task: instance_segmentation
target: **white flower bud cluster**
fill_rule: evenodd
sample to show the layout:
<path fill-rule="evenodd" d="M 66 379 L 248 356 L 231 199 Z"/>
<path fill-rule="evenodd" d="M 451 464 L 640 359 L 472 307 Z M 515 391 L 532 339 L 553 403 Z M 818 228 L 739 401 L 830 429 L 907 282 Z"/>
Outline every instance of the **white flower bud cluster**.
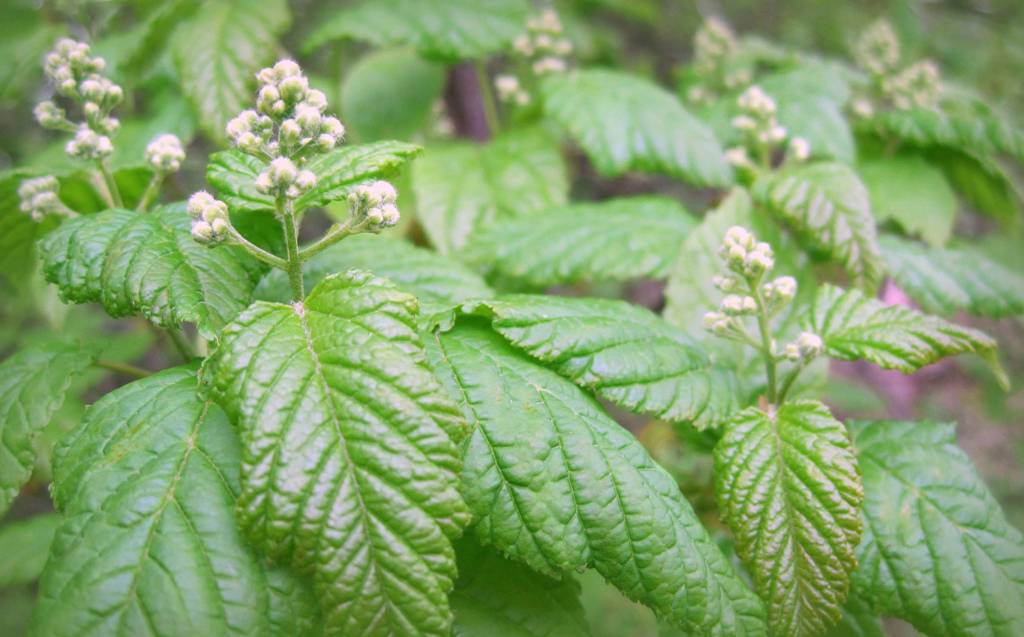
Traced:
<path fill-rule="evenodd" d="M 99 73 L 106 67 L 103 58 L 90 56 L 89 44 L 66 38 L 60 40 L 53 51 L 47 54 L 44 61 L 44 71 L 55 85 L 58 94 L 80 104 L 84 120 L 76 123 L 69 120 L 65 110 L 50 100 L 42 101 L 34 108 L 34 114 L 39 124 L 45 128 L 75 133 L 74 137 L 64 148 L 71 157 L 85 159 L 100 159 L 110 154 L 114 150 L 109 136 L 115 133 L 119 127 L 119 121 L 109 114 L 123 99 L 124 95 L 122 88 Z"/>
<path fill-rule="evenodd" d="M 817 335 L 813 333 L 804 331 L 794 341 L 787 344 L 783 351 L 783 356 L 788 360 L 795 362 L 801 361 L 805 363 L 820 355 L 823 350 L 824 345 L 822 339 Z"/>
<path fill-rule="evenodd" d="M 755 236 L 744 228 L 739 226 L 733 226 L 727 231 L 719 251 L 720 256 L 725 260 L 730 270 L 745 277 L 755 279 L 774 268 L 774 256 L 771 246 L 767 243 L 757 241 Z"/>
<path fill-rule="evenodd" d="M 400 218 L 399 210 L 396 205 L 397 193 L 393 186 L 387 181 L 378 180 L 370 183 L 359 185 L 349 194 L 348 198 L 350 213 L 353 223 L 357 225 L 365 223 L 366 229 L 371 232 L 376 232 L 383 228 L 396 225 Z"/>
<path fill-rule="evenodd" d="M 312 171 L 298 168 L 292 160 L 286 157 L 278 157 L 271 161 L 267 169 L 260 173 L 255 182 L 256 189 L 260 192 L 294 199 L 313 188 L 317 182 L 317 177 Z"/>
<path fill-rule="evenodd" d="M 181 163 L 185 158 L 185 153 L 179 138 L 172 134 L 162 134 L 153 139 L 147 146 L 145 150 L 145 159 L 158 173 L 167 174 L 180 171 Z"/>
<path fill-rule="evenodd" d="M 765 162 L 770 160 L 772 150 L 787 140 L 788 132 L 776 119 L 777 105 L 774 99 L 769 96 L 757 85 L 753 85 L 741 94 L 737 101 L 742 113 L 732 119 L 732 126 L 742 132 L 745 139 L 745 147 L 734 147 L 727 151 L 726 158 L 733 165 L 739 168 L 752 168 L 754 164 L 747 152 L 747 148 L 754 149 Z M 794 136 L 790 137 L 785 158 L 798 162 L 805 162 L 810 156 L 810 144 L 805 138 Z"/>
<path fill-rule="evenodd" d="M 549 8 L 527 20 L 527 31 L 516 38 L 513 43 L 515 53 L 528 60 L 535 75 L 542 75 L 566 72 L 569 68 L 568 57 L 572 54 L 573 46 L 570 40 L 564 36 L 563 26 L 556 12 Z"/>
<path fill-rule="evenodd" d="M 882 76 L 887 75 L 895 71 L 900 61 L 900 44 L 897 36 L 892 26 L 887 20 L 882 19 L 875 22 L 865 30 L 855 44 L 854 49 L 854 59 L 860 67 L 876 76 Z"/>
<path fill-rule="evenodd" d="M 934 107 L 938 102 L 941 96 L 942 88 L 939 69 L 935 63 L 929 60 L 924 60 L 913 64 L 894 76 L 886 79 L 883 83 L 883 88 L 897 108 L 904 109 L 915 107 Z"/>
<path fill-rule="evenodd" d="M 200 191 L 193 194 L 189 199 L 187 205 L 187 212 L 192 219 L 191 234 L 196 241 L 203 244 L 213 245 L 224 242 L 230 235 L 230 221 L 227 207 L 225 203 L 216 199 L 205 191 Z"/>
<path fill-rule="evenodd" d="M 726 59 L 730 57 L 736 50 L 736 39 L 729 25 L 717 17 L 709 17 L 694 36 L 694 60 L 697 70 L 702 73 L 715 73 Z"/>
<path fill-rule="evenodd" d="M 26 213 L 36 222 L 41 222 L 48 214 L 65 214 L 67 210 L 59 198 L 59 182 L 54 176 L 43 176 L 22 181 L 19 186 L 17 192 L 20 202 L 20 210 Z"/>
<path fill-rule="evenodd" d="M 518 78 L 514 75 L 508 74 L 497 75 L 494 83 L 498 99 L 507 103 L 513 103 L 520 106 L 525 106 L 530 102 L 530 98 L 529 94 L 521 85 Z"/>

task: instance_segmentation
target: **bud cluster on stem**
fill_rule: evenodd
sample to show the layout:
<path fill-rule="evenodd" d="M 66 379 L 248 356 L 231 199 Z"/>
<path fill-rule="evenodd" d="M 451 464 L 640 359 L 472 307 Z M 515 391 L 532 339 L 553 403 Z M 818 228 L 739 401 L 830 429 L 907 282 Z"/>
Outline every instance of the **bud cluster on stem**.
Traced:
<path fill-rule="evenodd" d="M 809 143 L 805 138 L 789 135 L 787 129 L 779 124 L 776 118 L 777 105 L 774 99 L 769 96 L 757 85 L 752 85 L 741 94 L 736 102 L 742 113 L 732 119 L 732 126 L 743 134 L 744 145 L 729 149 L 726 154 L 728 160 L 740 170 L 755 171 L 759 168 L 766 170 L 772 168 L 772 156 L 787 140 L 785 157 L 786 161 L 803 162 L 809 158 L 811 150 Z"/>
<path fill-rule="evenodd" d="M 70 217 L 78 216 L 75 212 L 68 208 L 59 198 L 59 182 L 54 176 L 43 176 L 36 178 L 28 179 L 20 183 L 17 192 L 20 202 L 20 210 L 29 215 L 35 222 L 40 222 L 48 215 L 53 214 Z"/>
<path fill-rule="evenodd" d="M 693 40 L 694 58 L 694 69 L 699 76 L 698 81 L 687 90 L 687 99 L 695 104 L 710 103 L 722 92 L 736 89 L 746 85 L 752 80 L 753 74 L 751 68 L 737 59 L 738 44 L 735 36 L 728 24 L 719 18 L 713 16 L 706 19 L 695 35 Z"/>
<path fill-rule="evenodd" d="M 937 106 L 942 96 L 943 89 L 938 66 L 932 60 L 920 60 L 900 69 L 901 59 L 900 42 L 894 29 L 888 21 L 881 18 L 864 31 L 855 43 L 853 53 L 855 61 L 871 77 L 871 92 L 867 95 L 861 95 L 851 102 L 852 111 L 859 117 L 871 117 L 879 106 L 890 105 L 898 109 L 908 109 L 916 107 L 931 108 Z"/>
<path fill-rule="evenodd" d="M 726 232 L 718 254 L 726 264 L 727 272 L 713 277 L 712 284 L 725 294 L 717 310 L 706 313 L 703 320 L 705 329 L 717 336 L 746 344 L 758 350 L 764 359 L 768 384 L 768 401 L 780 405 L 800 370 L 823 351 L 823 343 L 817 335 L 805 331 L 779 351 L 772 335 L 772 320 L 796 297 L 797 283 L 792 276 L 784 276 L 766 280 L 775 265 L 773 250 L 768 243 L 759 241 L 751 232 L 740 226 L 733 226 Z M 777 383 L 777 365 L 784 361 L 796 364 L 780 389 Z M 745 323 L 749 316 L 756 320 L 758 336 L 753 335 Z"/>
<path fill-rule="evenodd" d="M 494 84 L 495 93 L 500 101 L 506 104 L 518 106 L 527 106 L 531 101 L 530 87 L 534 85 L 537 78 L 548 75 L 564 73 L 570 69 L 570 60 L 573 50 L 572 42 L 566 37 L 562 23 L 555 10 L 547 8 L 527 20 L 525 32 L 516 37 L 513 43 L 513 60 L 518 68 L 515 72 L 502 73 L 495 77 Z"/>

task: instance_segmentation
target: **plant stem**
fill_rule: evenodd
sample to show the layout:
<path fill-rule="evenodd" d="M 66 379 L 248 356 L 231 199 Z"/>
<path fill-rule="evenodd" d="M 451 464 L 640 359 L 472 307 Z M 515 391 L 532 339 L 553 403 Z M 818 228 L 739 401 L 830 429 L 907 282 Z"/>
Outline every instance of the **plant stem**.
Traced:
<path fill-rule="evenodd" d="M 290 200 L 278 200 L 278 208 L 283 223 L 287 255 L 287 265 L 286 270 L 288 274 L 292 295 L 293 302 L 301 302 L 304 298 L 302 266 L 302 260 L 299 251 L 294 213 Z"/>
<path fill-rule="evenodd" d="M 348 236 L 358 233 L 362 228 L 364 224 L 360 224 L 356 226 L 350 225 L 351 218 L 343 223 L 335 226 L 328 231 L 325 235 L 315 242 L 303 248 L 299 252 L 299 258 L 301 262 L 308 261 L 311 257 Z"/>
<path fill-rule="evenodd" d="M 802 371 L 804 367 L 803 363 L 801 363 L 790 372 L 783 383 L 777 398 L 779 404 L 783 403 L 788 393 L 795 381 Z"/>
<path fill-rule="evenodd" d="M 99 359 L 94 362 L 95 366 L 115 372 L 137 378 L 144 378 L 150 376 L 151 372 L 142 368 L 130 364 L 102 359 Z"/>
<path fill-rule="evenodd" d="M 287 271 L 289 266 L 287 261 L 267 251 L 252 243 L 231 226 L 229 230 L 230 235 L 234 242 L 251 254 L 255 258 L 276 268 Z"/>
<path fill-rule="evenodd" d="M 485 117 L 491 137 L 495 136 L 500 131 L 500 121 L 498 115 L 493 93 L 491 87 L 483 61 L 479 61 L 474 62 L 474 67 L 479 90 L 483 106 Z"/>
<path fill-rule="evenodd" d="M 116 207 L 123 208 L 124 205 L 122 197 L 112 173 L 107 165 L 105 160 L 101 158 L 96 160 L 97 166 L 103 177 L 108 193 L 111 204 Z"/>
<path fill-rule="evenodd" d="M 159 172 L 154 172 L 149 182 L 136 207 L 136 211 L 146 211 L 152 201 L 157 195 L 161 184 L 163 180 L 163 174 Z"/>
<path fill-rule="evenodd" d="M 772 350 L 771 337 L 767 308 L 762 297 L 756 280 L 747 279 L 749 290 L 757 305 L 757 319 L 761 340 L 760 349 L 765 362 L 767 379 L 768 401 L 772 404 L 776 404 L 777 397 L 776 386 L 776 363 L 774 354 Z"/>
<path fill-rule="evenodd" d="M 185 362 L 190 361 L 194 356 L 191 345 L 187 342 L 183 334 L 174 328 L 167 328 L 165 332 Z"/>

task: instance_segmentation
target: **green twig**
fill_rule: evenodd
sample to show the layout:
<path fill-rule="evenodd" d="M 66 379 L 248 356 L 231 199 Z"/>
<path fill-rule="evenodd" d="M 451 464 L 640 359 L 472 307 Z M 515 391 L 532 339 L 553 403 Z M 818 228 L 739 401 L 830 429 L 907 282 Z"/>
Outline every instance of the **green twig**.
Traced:
<path fill-rule="evenodd" d="M 284 199 L 279 199 L 277 205 L 284 229 L 285 242 L 287 253 L 287 270 L 293 302 L 301 302 L 304 298 L 304 292 L 302 268 L 302 259 L 299 253 L 294 211 L 290 200 Z"/>
<path fill-rule="evenodd" d="M 152 176 L 136 207 L 136 211 L 147 211 L 150 204 L 159 192 L 159 189 L 164 177 L 163 172 L 155 171 Z"/>
<path fill-rule="evenodd" d="M 749 290 L 757 305 L 757 319 L 761 340 L 760 349 L 765 362 L 767 379 L 768 401 L 775 405 L 777 400 L 776 361 L 772 346 L 767 307 L 758 288 L 757 280 L 747 279 Z"/>
<path fill-rule="evenodd" d="M 104 180 L 108 194 L 109 200 L 112 206 L 122 209 L 124 205 L 122 197 L 113 175 L 109 169 L 104 159 L 96 159 L 97 166 Z"/>
<path fill-rule="evenodd" d="M 485 118 L 488 126 L 489 132 L 492 137 L 496 136 L 500 129 L 500 122 L 493 93 L 483 61 L 479 60 L 474 63 L 475 72 L 483 107 Z"/>
<path fill-rule="evenodd" d="M 229 233 L 233 241 L 251 254 L 255 258 L 276 268 L 287 271 L 289 266 L 287 261 L 254 244 L 247 239 L 232 226 L 229 226 Z"/>

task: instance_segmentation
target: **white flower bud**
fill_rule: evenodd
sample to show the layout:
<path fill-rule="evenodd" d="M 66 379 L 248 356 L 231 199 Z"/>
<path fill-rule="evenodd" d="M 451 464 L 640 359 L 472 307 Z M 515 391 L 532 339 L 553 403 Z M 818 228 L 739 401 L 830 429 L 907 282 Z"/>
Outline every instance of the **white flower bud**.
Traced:
<path fill-rule="evenodd" d="M 743 131 L 751 131 L 755 129 L 758 123 L 751 117 L 747 115 L 741 115 L 733 118 L 731 121 L 732 126 L 737 129 Z"/>
<path fill-rule="evenodd" d="M 283 59 L 274 64 L 273 71 L 278 79 L 282 79 L 301 75 L 301 68 L 295 61 L 288 59 Z"/>
<path fill-rule="evenodd" d="M 213 239 L 214 232 L 210 224 L 204 221 L 198 220 L 193 222 L 191 228 L 191 232 L 193 239 L 200 243 L 210 243 Z"/>
<path fill-rule="evenodd" d="M 50 214 L 61 214 L 65 209 L 59 198 L 59 182 L 54 176 L 45 176 L 22 181 L 17 190 L 20 202 L 18 207 L 36 221 L 40 221 Z"/>
<path fill-rule="evenodd" d="M 738 105 L 744 110 L 756 115 L 763 117 L 774 115 L 777 109 L 775 101 L 770 97 L 757 85 L 752 85 L 741 94 L 737 101 Z"/>
<path fill-rule="evenodd" d="M 301 192 L 307 191 L 313 188 L 317 182 L 317 177 L 311 170 L 301 170 L 297 176 L 294 183 L 298 190 Z"/>
<path fill-rule="evenodd" d="M 541 75 L 557 73 L 564 73 L 567 69 L 567 65 L 564 59 L 549 56 L 536 61 L 532 66 L 533 72 L 537 75 Z"/>
<path fill-rule="evenodd" d="M 230 225 L 226 218 L 220 217 L 216 217 L 210 224 L 212 230 L 215 237 L 225 237 L 229 231 Z"/>
<path fill-rule="evenodd" d="M 270 162 L 268 172 L 271 180 L 277 187 L 282 188 L 287 186 L 294 182 L 297 176 L 297 168 L 290 158 L 283 157 L 279 157 Z"/>
<path fill-rule="evenodd" d="M 705 329 L 710 332 L 717 335 L 723 335 L 727 333 L 732 325 L 732 319 L 728 316 L 720 312 L 713 312 L 708 312 L 703 316 L 702 323 Z"/>
<path fill-rule="evenodd" d="M 791 361 L 796 361 L 800 360 L 801 356 L 799 348 L 795 343 L 790 343 L 785 346 L 784 353 L 785 358 Z"/>
<path fill-rule="evenodd" d="M 854 99 L 851 105 L 851 109 L 856 116 L 863 118 L 869 118 L 873 116 L 874 112 L 874 107 L 869 99 L 864 98 Z"/>
<path fill-rule="evenodd" d="M 86 101 L 83 106 L 83 111 L 86 116 L 91 119 L 97 117 L 100 111 L 100 106 L 97 102 L 93 101 Z"/>
<path fill-rule="evenodd" d="M 765 297 L 770 300 L 788 301 L 794 298 L 796 292 L 797 286 L 796 280 L 790 276 L 784 276 L 778 278 L 771 282 L 764 285 L 762 291 Z"/>
<path fill-rule="evenodd" d="M 330 135 L 334 138 L 336 142 L 341 141 L 345 133 L 345 128 L 337 118 L 332 116 L 321 119 L 321 131 L 326 134 Z"/>
<path fill-rule="evenodd" d="M 297 145 L 302 135 L 302 128 L 298 122 L 294 119 L 286 119 L 281 125 L 279 129 L 279 140 L 284 146 L 288 147 Z"/>
<path fill-rule="evenodd" d="M 761 242 L 748 252 L 743 262 L 744 272 L 749 275 L 758 275 L 771 270 L 774 266 L 773 252 L 769 244 Z"/>
<path fill-rule="evenodd" d="M 274 186 L 272 182 L 268 171 L 262 171 L 257 177 L 254 182 L 256 189 L 260 192 L 265 194 L 269 193 L 273 190 Z"/>
<path fill-rule="evenodd" d="M 34 110 L 34 115 L 38 123 L 44 128 L 52 129 L 56 128 L 60 128 L 68 124 L 64 110 L 51 101 L 48 100 L 38 103 Z"/>
<path fill-rule="evenodd" d="M 288 102 L 296 102 L 301 100 L 305 97 L 309 87 L 307 78 L 300 75 L 294 75 L 282 79 L 278 86 L 280 92 L 281 98 Z"/>
<path fill-rule="evenodd" d="M 532 43 L 528 35 L 526 34 L 518 35 L 513 42 L 513 47 L 516 52 L 523 56 L 528 57 L 532 55 L 534 51 Z"/>
<path fill-rule="evenodd" d="M 174 134 L 164 134 L 157 137 L 147 145 L 145 152 L 146 161 L 159 173 L 170 173 L 180 171 L 181 163 L 185 158 L 185 153 L 180 141 Z"/>
<path fill-rule="evenodd" d="M 802 332 L 795 341 L 797 347 L 802 358 L 809 360 L 819 355 L 823 349 L 823 340 L 817 335 L 810 332 Z"/>
<path fill-rule="evenodd" d="M 306 95 L 305 102 L 311 106 L 312 106 L 322 113 L 325 109 L 327 105 L 327 100 L 325 95 L 322 91 L 314 89 L 310 89 Z"/>
<path fill-rule="evenodd" d="M 317 146 L 320 151 L 325 152 L 332 150 L 336 144 L 336 139 L 334 136 L 325 133 L 318 136 L 317 139 Z"/>
<path fill-rule="evenodd" d="M 732 165 L 738 167 L 748 167 L 753 165 L 748 155 L 746 148 L 742 147 L 734 147 L 728 149 L 725 154 L 727 161 Z"/>
<path fill-rule="evenodd" d="M 806 161 L 810 155 L 810 146 L 808 141 L 802 137 L 793 137 L 789 143 L 789 154 L 795 161 L 802 162 Z"/>
<path fill-rule="evenodd" d="M 214 204 L 217 200 L 209 193 L 205 191 L 198 191 L 189 198 L 186 209 L 189 215 L 194 219 L 202 217 L 204 209 Z"/>
<path fill-rule="evenodd" d="M 520 90 L 520 84 L 518 78 L 513 75 L 506 74 L 495 77 L 495 88 L 500 100 L 505 101 L 511 101 L 516 93 Z"/>
<path fill-rule="evenodd" d="M 259 152 L 261 144 L 261 139 L 251 132 L 245 132 L 238 137 L 235 141 L 237 147 L 244 152 L 255 154 Z"/>
<path fill-rule="evenodd" d="M 226 126 L 226 133 L 231 140 L 236 142 L 242 136 L 251 132 L 258 118 L 256 111 L 250 110 L 246 110 L 230 120 Z"/>
<path fill-rule="evenodd" d="M 737 288 L 738 282 L 735 277 L 731 276 L 714 275 L 712 278 L 712 284 L 718 289 L 724 292 L 729 292 L 734 290 Z"/>
<path fill-rule="evenodd" d="M 295 110 L 295 120 L 304 132 L 311 134 L 319 132 L 322 117 L 319 109 L 309 103 L 303 102 L 296 105 Z"/>
<path fill-rule="evenodd" d="M 777 125 L 772 125 L 767 129 L 759 133 L 758 137 L 761 142 L 767 144 L 776 144 L 786 139 L 787 131 L 784 127 Z"/>

